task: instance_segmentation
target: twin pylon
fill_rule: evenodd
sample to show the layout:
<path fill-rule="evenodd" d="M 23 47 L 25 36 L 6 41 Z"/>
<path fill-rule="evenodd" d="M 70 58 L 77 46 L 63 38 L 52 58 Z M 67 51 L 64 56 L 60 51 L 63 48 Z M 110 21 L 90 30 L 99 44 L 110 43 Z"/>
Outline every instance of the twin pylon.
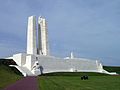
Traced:
<path fill-rule="evenodd" d="M 38 17 L 38 23 L 36 23 L 36 16 L 31 16 L 29 17 L 28 18 L 28 23 L 27 38 L 27 54 L 33 54 L 37 55 L 35 54 L 42 55 L 49 55 L 48 41 L 48 37 L 47 24 L 45 18 L 41 17 L 42 16 Z M 37 26 L 36 25 L 38 25 L 38 29 Z"/>

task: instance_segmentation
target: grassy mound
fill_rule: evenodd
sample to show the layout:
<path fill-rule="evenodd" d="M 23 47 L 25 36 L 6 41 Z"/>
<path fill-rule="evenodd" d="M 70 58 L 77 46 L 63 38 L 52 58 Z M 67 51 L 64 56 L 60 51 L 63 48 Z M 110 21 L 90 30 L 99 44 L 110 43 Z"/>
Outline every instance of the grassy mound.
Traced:
<path fill-rule="evenodd" d="M 43 74 L 42 76 L 38 77 L 39 89 L 42 90 L 120 90 L 120 84 L 119 86 L 120 80 L 120 76 L 113 76 L 105 74 L 98 73 L 84 72 L 72 72 L 74 73 L 66 72 L 58 72 L 60 73 L 56 72 L 58 73 L 53 73 Z M 110 72 L 115 72 L 119 73 L 120 71 L 120 67 L 116 67 L 104 66 L 104 69 Z M 81 76 L 83 76 L 84 75 L 88 75 L 89 80 L 81 80 Z"/>
<path fill-rule="evenodd" d="M 85 75 L 92 76 L 107 76 L 108 74 L 97 73 L 93 72 L 56 72 L 54 73 L 49 73 L 41 75 L 43 76 L 81 76 Z"/>
<path fill-rule="evenodd" d="M 0 89 L 3 88 L 8 85 L 20 79 L 21 78 L 21 74 L 16 68 L 12 67 L 10 67 L 5 63 L 7 60 L 5 61 L 3 60 L 0 60 Z M 3 63 L 3 61 L 5 62 Z"/>
<path fill-rule="evenodd" d="M 85 72 L 74 72 L 72 73 L 68 72 L 64 72 L 60 73 L 56 72 L 57 73 L 50 73 L 41 75 L 43 76 L 38 77 L 38 81 L 40 90 L 119 90 L 120 88 L 120 84 L 119 86 L 120 80 L 120 76 L 112 76 L 104 74 L 97 73 Z M 9 65 L 13 64 L 15 65 L 16 63 L 12 60 L 0 60 L 0 89 L 1 89 L 10 84 L 13 83 L 21 78 L 21 74 L 17 69 L 13 67 L 9 67 Z M 116 72 L 120 74 L 120 67 L 116 67 L 104 66 L 104 69 L 110 72 Z M 84 75 L 88 75 L 89 79 L 87 80 L 81 80 L 81 76 L 83 76 Z"/>

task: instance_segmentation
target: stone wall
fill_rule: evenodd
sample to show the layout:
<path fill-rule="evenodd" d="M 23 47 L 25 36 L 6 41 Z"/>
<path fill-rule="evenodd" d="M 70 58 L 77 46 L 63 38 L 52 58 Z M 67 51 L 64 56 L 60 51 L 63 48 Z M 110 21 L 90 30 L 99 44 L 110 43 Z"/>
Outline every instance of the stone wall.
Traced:
<path fill-rule="evenodd" d="M 85 59 L 81 58 L 69 59 L 65 59 L 59 58 L 48 56 L 39 56 L 38 59 L 38 61 L 41 67 L 42 65 L 43 69 L 43 73 L 56 72 L 98 72 L 102 71 L 102 67 L 100 66 L 100 62 L 92 60 Z"/>

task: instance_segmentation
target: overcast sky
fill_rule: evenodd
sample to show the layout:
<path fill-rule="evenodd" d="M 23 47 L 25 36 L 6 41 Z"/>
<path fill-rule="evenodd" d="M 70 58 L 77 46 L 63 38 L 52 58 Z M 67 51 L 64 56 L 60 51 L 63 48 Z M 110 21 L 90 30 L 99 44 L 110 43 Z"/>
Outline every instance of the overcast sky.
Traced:
<path fill-rule="evenodd" d="M 61 57 L 69 56 L 70 52 L 73 51 L 76 57 L 83 57 L 93 59 L 98 59 L 105 65 L 119 65 L 120 67 L 120 0 L 0 0 L 0 58 L 10 56 L 13 54 L 21 52 L 26 52 L 26 40 L 27 24 L 27 20 L 28 16 L 35 15 L 37 17 L 41 15 L 41 16 L 45 17 L 48 23 L 48 27 L 49 41 L 51 54 L 56 56 Z"/>

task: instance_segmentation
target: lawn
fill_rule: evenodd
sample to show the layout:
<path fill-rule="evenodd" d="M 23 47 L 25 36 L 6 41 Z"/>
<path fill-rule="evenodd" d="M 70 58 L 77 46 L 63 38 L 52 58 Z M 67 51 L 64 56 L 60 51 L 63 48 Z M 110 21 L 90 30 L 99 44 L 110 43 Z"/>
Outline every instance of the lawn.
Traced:
<path fill-rule="evenodd" d="M 51 73 L 40 76 L 38 76 L 38 81 L 39 89 L 42 90 L 120 90 L 120 76 L 110 76 L 105 74 L 91 73 L 83 73 L 77 72 L 73 73 L 63 72 L 65 73 L 61 72 L 63 73 Z M 13 83 L 22 78 L 21 74 L 17 69 L 9 67 L 9 65 L 11 61 L 8 61 L 0 60 L 0 90 L 9 85 Z M 120 67 L 116 67 L 104 66 L 104 70 L 105 69 L 111 72 L 115 72 L 120 73 Z M 82 75 L 87 75 L 89 76 L 89 80 L 81 80 L 81 76 L 84 76 Z M 14 63 L 13 61 L 12 63 Z"/>
<path fill-rule="evenodd" d="M 1 65 L 0 63 L 0 90 L 6 86 L 13 83 L 21 78 L 21 76 L 20 75 L 15 73 L 15 69 L 13 68 L 11 68 L 5 65 Z"/>
<path fill-rule="evenodd" d="M 120 90 L 120 76 L 112 76 L 100 75 L 94 76 L 93 74 L 91 75 L 90 73 L 89 78 L 89 80 L 81 80 L 80 76 L 76 75 L 78 76 L 69 76 L 65 75 L 65 76 L 63 75 L 59 76 L 61 75 L 55 76 L 56 75 L 52 76 L 53 75 L 49 76 L 51 75 L 46 76 L 48 75 L 44 76 L 39 76 L 38 79 L 39 86 L 40 90 Z"/>

